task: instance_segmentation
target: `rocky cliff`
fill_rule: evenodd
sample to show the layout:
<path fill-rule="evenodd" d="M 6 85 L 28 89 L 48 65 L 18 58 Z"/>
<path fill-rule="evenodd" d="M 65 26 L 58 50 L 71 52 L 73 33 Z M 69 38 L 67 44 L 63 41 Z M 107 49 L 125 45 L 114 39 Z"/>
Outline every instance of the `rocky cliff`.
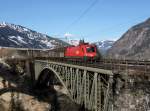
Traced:
<path fill-rule="evenodd" d="M 114 107 L 113 111 L 149 111 L 150 109 L 150 86 L 149 88 L 150 80 L 150 76 L 148 75 L 115 75 L 114 78 L 114 85 L 113 89 L 114 93 L 113 103 Z"/>
<path fill-rule="evenodd" d="M 107 53 L 109 57 L 116 58 L 121 58 L 125 59 L 123 58 L 130 59 L 150 59 L 149 54 L 150 56 L 150 18 L 145 21 L 141 23 L 136 25 L 131 28 L 117 41 L 113 44 L 112 48 L 109 49 Z"/>

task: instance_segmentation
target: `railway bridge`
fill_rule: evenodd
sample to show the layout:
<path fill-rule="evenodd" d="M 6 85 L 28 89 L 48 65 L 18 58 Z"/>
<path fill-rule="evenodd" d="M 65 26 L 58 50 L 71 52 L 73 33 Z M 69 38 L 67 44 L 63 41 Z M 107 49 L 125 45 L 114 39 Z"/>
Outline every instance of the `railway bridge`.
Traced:
<path fill-rule="evenodd" d="M 46 86 L 51 85 L 55 86 L 57 84 L 61 85 L 65 90 L 70 98 L 77 103 L 81 105 L 83 105 L 88 109 L 94 111 L 108 111 L 113 110 L 113 84 L 115 76 L 119 74 L 119 75 L 123 75 L 127 77 L 129 75 L 149 75 L 150 71 L 150 62 L 148 61 L 144 61 L 122 60 L 113 60 L 109 59 L 105 60 L 94 60 L 88 61 L 88 62 L 81 59 L 79 60 L 53 57 L 51 58 L 38 58 L 34 61 L 35 71 L 35 79 L 37 83 L 43 85 L 43 86 L 48 85 Z M 41 60 L 44 59 L 46 60 Z"/>
<path fill-rule="evenodd" d="M 49 51 L 34 50 L 22 50 L 24 49 L 18 50 L 14 49 L 10 51 L 3 49 L 4 50 L 0 50 L 1 56 L 1 58 L 5 58 L 7 54 L 7 58 L 8 62 L 9 60 L 13 63 L 18 64 L 23 64 L 22 66 L 24 67 L 27 73 L 28 73 L 32 80 L 35 80 L 36 84 L 43 87 L 47 86 L 47 88 L 49 87 L 53 87 L 58 86 L 65 90 L 65 93 L 69 96 L 71 100 L 81 105 L 83 105 L 88 109 L 94 111 L 108 111 L 113 110 L 113 98 L 112 89 L 113 85 L 114 77 L 116 74 L 125 75 L 149 75 L 150 73 L 150 61 L 125 60 L 120 60 L 106 59 L 85 61 L 81 59 L 80 60 L 61 58 L 46 56 L 50 55 Z M 20 56 L 15 56 L 18 55 Z"/>
<path fill-rule="evenodd" d="M 107 111 L 110 107 L 111 109 L 111 98 L 112 82 L 113 74 L 110 70 L 106 70 L 102 69 L 76 65 L 51 61 L 47 61 L 35 60 L 34 65 L 35 63 L 35 80 L 37 80 L 39 86 L 40 85 L 48 85 L 46 86 L 58 84 L 62 86 L 66 91 L 68 96 L 75 102 L 81 105 L 84 105 L 85 108 L 90 110 L 97 111 Z"/>

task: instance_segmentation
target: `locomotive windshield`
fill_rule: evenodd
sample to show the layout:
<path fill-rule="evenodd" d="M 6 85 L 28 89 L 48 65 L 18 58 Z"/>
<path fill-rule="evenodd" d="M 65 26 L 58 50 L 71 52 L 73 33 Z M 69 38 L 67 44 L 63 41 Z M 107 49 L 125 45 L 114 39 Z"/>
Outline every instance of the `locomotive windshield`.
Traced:
<path fill-rule="evenodd" d="M 91 52 L 95 52 L 95 47 L 87 47 L 86 51 L 89 53 Z"/>

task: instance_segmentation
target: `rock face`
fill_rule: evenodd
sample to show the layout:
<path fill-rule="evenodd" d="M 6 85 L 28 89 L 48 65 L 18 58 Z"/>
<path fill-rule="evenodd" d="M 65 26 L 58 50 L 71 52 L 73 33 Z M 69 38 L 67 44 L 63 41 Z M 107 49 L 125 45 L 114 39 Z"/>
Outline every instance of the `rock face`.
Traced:
<path fill-rule="evenodd" d="M 0 111 L 10 111 L 8 110 L 13 111 L 47 111 L 51 109 L 51 105 L 45 102 L 40 101 L 32 96 L 26 94 L 22 94 L 16 93 L 12 92 L 14 93 L 6 93 L 0 96 Z"/>
<path fill-rule="evenodd" d="M 107 53 L 109 57 L 115 58 L 119 58 L 134 59 L 150 59 L 149 54 L 150 56 L 150 18 L 144 22 L 134 26 L 130 29 L 117 41 L 113 44 L 112 48 L 109 49 L 108 53 Z"/>
<path fill-rule="evenodd" d="M 55 47 L 68 45 L 67 43 L 57 39 L 44 34 L 42 34 L 32 30 L 19 25 L 16 25 L 7 23 L 3 22 L 5 23 L 0 23 L 0 46 L 3 47 L 7 47 L 24 48 L 53 48 Z"/>
<path fill-rule="evenodd" d="M 150 78 L 149 76 L 141 75 L 137 76 L 132 75 L 128 76 L 121 76 L 115 77 L 115 86 L 113 90 L 114 90 L 114 99 L 113 97 L 114 103 L 114 111 L 149 111 L 150 109 L 150 91 L 149 82 Z"/>

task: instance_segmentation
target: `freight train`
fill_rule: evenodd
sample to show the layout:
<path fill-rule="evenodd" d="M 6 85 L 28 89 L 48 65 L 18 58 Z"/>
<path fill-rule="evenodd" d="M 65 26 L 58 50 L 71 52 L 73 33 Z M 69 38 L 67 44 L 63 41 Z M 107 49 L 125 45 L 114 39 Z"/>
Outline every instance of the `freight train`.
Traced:
<path fill-rule="evenodd" d="M 71 58 L 86 59 L 84 60 L 91 59 L 96 59 L 101 58 L 101 55 L 96 45 L 83 42 L 80 42 L 79 45 L 75 46 L 69 46 L 61 48 L 57 48 L 52 50 L 51 53 L 50 57 L 60 57 Z"/>

